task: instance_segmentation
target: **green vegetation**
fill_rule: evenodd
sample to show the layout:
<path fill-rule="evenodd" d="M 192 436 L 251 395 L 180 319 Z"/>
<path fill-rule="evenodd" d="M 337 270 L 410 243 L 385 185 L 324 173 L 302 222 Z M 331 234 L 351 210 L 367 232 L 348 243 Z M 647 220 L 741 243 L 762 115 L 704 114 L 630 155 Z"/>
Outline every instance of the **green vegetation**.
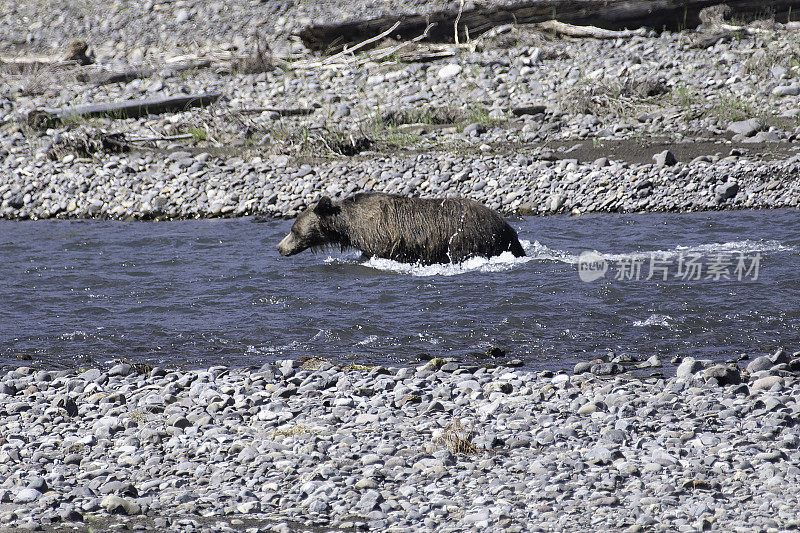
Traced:
<path fill-rule="evenodd" d="M 673 103 L 680 107 L 685 111 L 689 110 L 696 97 L 693 91 L 686 85 L 682 84 L 672 90 L 670 97 Z"/>
<path fill-rule="evenodd" d="M 365 354 L 355 353 L 350 353 L 347 357 L 353 360 L 349 364 L 345 366 L 345 371 L 368 371 L 375 367 L 373 365 L 365 364 L 357 362 L 360 358 L 365 356 Z"/>
<path fill-rule="evenodd" d="M 193 142 L 198 143 L 208 139 L 208 133 L 207 129 L 199 127 L 191 127 L 186 131 L 193 136 Z"/>
<path fill-rule="evenodd" d="M 716 116 L 721 120 L 729 122 L 747 119 L 757 115 L 756 110 L 749 103 L 744 101 L 739 97 L 729 94 L 725 95 L 721 95 L 719 99 L 715 101 L 711 109 L 711 113 Z"/>

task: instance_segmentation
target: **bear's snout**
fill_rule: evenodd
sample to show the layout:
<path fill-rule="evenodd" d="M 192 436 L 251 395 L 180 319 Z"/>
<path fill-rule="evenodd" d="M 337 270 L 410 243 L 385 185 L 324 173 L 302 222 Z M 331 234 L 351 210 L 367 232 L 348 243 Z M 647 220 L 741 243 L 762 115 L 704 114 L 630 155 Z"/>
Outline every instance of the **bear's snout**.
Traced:
<path fill-rule="evenodd" d="M 289 256 L 298 253 L 296 252 L 291 233 L 285 237 L 277 244 L 277 248 L 279 252 L 282 256 Z"/>

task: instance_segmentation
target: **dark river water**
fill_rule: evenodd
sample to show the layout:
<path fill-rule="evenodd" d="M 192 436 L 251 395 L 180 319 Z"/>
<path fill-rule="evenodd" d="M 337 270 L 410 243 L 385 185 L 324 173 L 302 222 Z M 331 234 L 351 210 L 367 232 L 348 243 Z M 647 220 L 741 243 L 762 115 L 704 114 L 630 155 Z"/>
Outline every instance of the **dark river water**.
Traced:
<path fill-rule="evenodd" d="M 118 358 L 181 367 L 260 365 L 277 358 L 316 356 L 344 362 L 398 364 L 418 363 L 421 354 L 473 361 L 491 347 L 500 347 L 532 369 L 562 369 L 601 354 L 626 352 L 644 358 L 657 354 L 667 361 L 675 355 L 729 359 L 744 353 L 754 357 L 781 348 L 800 350 L 800 210 L 686 214 L 606 215 L 512 219 L 529 256 L 525 258 L 474 259 L 462 265 L 410 266 L 383 260 L 361 261 L 357 254 L 333 252 L 280 257 L 274 246 L 291 226 L 291 221 L 240 219 L 161 222 L 71 221 L 0 222 L 0 367 L 30 365 L 52 368 L 108 364 Z"/>

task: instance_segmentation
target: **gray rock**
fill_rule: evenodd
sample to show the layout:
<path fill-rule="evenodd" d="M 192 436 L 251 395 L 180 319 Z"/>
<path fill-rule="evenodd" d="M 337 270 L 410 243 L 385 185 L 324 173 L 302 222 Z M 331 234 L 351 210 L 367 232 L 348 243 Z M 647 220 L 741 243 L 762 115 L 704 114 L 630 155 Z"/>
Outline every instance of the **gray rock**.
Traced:
<path fill-rule="evenodd" d="M 796 96 L 800 95 L 800 85 L 796 84 L 792 84 L 794 85 L 780 86 L 775 87 L 772 91 L 772 95 L 781 97 L 786 96 Z"/>
<path fill-rule="evenodd" d="M 779 376 L 765 376 L 754 381 L 750 387 L 751 391 L 769 390 L 776 386 L 779 387 L 784 387 L 784 379 Z"/>
<path fill-rule="evenodd" d="M 685 379 L 706 368 L 711 364 L 711 360 L 698 360 L 692 357 L 686 357 L 678 367 L 676 373 L 676 377 L 680 379 Z"/>
<path fill-rule="evenodd" d="M 728 125 L 727 131 L 736 134 L 741 135 L 744 137 L 750 137 L 765 127 L 763 121 L 757 118 L 752 118 L 750 119 L 733 122 Z"/>
<path fill-rule="evenodd" d="M 454 77 L 459 74 L 462 70 L 461 66 L 457 64 L 449 64 L 440 68 L 437 73 L 438 78 L 442 80 L 448 80 Z"/>
<path fill-rule="evenodd" d="M 167 421 L 167 425 L 170 426 L 177 427 L 183 429 L 192 426 L 192 423 L 185 417 L 181 413 L 177 413 L 170 416 Z"/>
<path fill-rule="evenodd" d="M 616 444 L 624 444 L 628 437 L 626 433 L 619 429 L 610 429 L 601 434 L 601 440 L 609 442 Z"/>
<path fill-rule="evenodd" d="M 668 150 L 665 150 L 655 155 L 654 154 L 653 159 L 656 165 L 661 167 L 666 166 L 672 166 L 678 163 L 676 158 L 672 152 Z"/>
<path fill-rule="evenodd" d="M 308 506 L 309 511 L 316 513 L 323 513 L 327 512 L 329 508 L 329 504 L 326 502 L 316 498 L 311 500 Z"/>
<path fill-rule="evenodd" d="M 652 451 L 651 456 L 653 462 L 662 466 L 669 467 L 677 463 L 677 459 L 673 455 L 668 453 L 665 449 L 657 448 Z"/>
<path fill-rule="evenodd" d="M 591 366 L 591 373 L 596 375 L 605 376 L 618 374 L 622 372 L 622 367 L 615 363 L 599 363 Z"/>
<path fill-rule="evenodd" d="M 104 496 L 100 505 L 108 512 L 114 514 L 136 515 L 141 512 L 140 506 L 136 503 L 126 498 L 111 494 Z"/>
<path fill-rule="evenodd" d="M 778 349 L 770 358 L 771 362 L 776 365 L 786 363 L 786 364 L 790 363 L 790 358 L 788 353 L 782 349 Z"/>
<path fill-rule="evenodd" d="M 356 505 L 356 507 L 363 512 L 369 512 L 376 508 L 384 499 L 380 492 L 376 490 L 370 489 L 363 494 Z"/>
<path fill-rule="evenodd" d="M 14 503 L 27 503 L 35 501 L 39 499 L 42 494 L 37 490 L 33 488 L 25 488 L 18 490 L 14 497 Z"/>
<path fill-rule="evenodd" d="M 751 137 L 746 138 L 741 142 L 748 143 L 772 143 L 781 141 L 781 136 L 777 132 L 773 131 L 762 131 L 757 133 Z"/>
<path fill-rule="evenodd" d="M 712 379 L 716 379 L 718 384 L 722 386 L 733 385 L 741 383 L 741 373 L 739 369 L 736 365 L 725 365 L 719 364 L 707 368 L 703 373 L 703 377 L 707 380 Z"/>
<path fill-rule="evenodd" d="M 129 375 L 132 369 L 131 365 L 126 363 L 120 363 L 111 368 L 108 372 L 108 376 L 125 376 Z"/>
<path fill-rule="evenodd" d="M 471 123 L 464 128 L 463 133 L 465 135 L 478 136 L 486 133 L 487 129 L 486 126 L 480 123 Z"/>
<path fill-rule="evenodd" d="M 585 455 L 586 460 L 591 464 L 602 465 L 610 464 L 615 460 L 622 457 L 622 453 L 618 450 L 613 450 L 605 446 L 597 445 L 590 449 Z"/>
<path fill-rule="evenodd" d="M 101 377 L 102 373 L 100 370 L 95 368 L 96 369 L 90 369 L 78 375 L 79 378 L 87 381 L 88 382 L 93 382 L 97 380 Z"/>
<path fill-rule="evenodd" d="M 771 360 L 769 356 L 760 356 L 750 362 L 747 366 L 747 372 L 752 374 L 753 373 L 768 370 L 774 365 L 773 361 Z"/>

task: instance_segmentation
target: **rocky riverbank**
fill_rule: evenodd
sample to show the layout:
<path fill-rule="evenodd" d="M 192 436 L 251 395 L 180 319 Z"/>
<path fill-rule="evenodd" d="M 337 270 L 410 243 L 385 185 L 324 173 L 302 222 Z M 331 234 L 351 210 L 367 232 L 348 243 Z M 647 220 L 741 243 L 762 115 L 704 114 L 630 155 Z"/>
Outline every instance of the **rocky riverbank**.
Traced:
<path fill-rule="evenodd" d="M 96 63 L 86 66 L 14 68 L 0 64 L 0 217 L 14 219 L 43 218 L 191 218 L 255 214 L 291 217 L 322 194 L 344 195 L 365 189 L 427 196 L 469 196 L 507 213 L 683 211 L 714 209 L 796 207 L 800 198 L 800 106 L 800 71 L 797 32 L 773 22 L 758 32 L 709 41 L 693 31 L 656 33 L 616 39 L 569 39 L 528 26 L 508 26 L 488 33 L 460 48 L 450 46 L 439 59 L 418 48 L 413 56 L 346 56 L 328 64 L 287 35 L 328 10 L 329 20 L 353 15 L 352 6 L 263 4 L 219 11 L 216 4 L 146 3 L 130 11 L 127 3 L 111 3 L 106 31 L 89 16 L 84 30 L 49 10 L 33 10 L 29 2 L 12 3 L 0 21 L 0 54 L 57 53 L 67 36 L 87 39 Z M 212 106 L 134 119 L 69 117 L 55 128 L 39 130 L 25 124 L 26 113 L 35 108 L 204 93 L 219 92 L 224 97 Z M 264 51 L 257 72 L 212 62 L 189 70 L 175 68 L 177 56 L 203 59 L 252 51 Z M 97 76 L 132 71 L 139 73 L 114 83 L 97 83 Z M 35 29 L 17 39 L 19 18 Z M 277 22 L 255 28 L 260 16 Z M 208 20 L 219 23 L 216 33 L 206 28 Z M 272 51 L 257 47 L 267 39 Z"/>
<path fill-rule="evenodd" d="M 457 531 L 499 528 L 509 531 L 595 530 L 654 531 L 776 531 L 800 527 L 799 433 L 796 418 L 800 413 L 800 360 L 781 352 L 753 360 L 745 367 L 686 359 L 671 378 L 657 372 L 606 376 L 608 363 L 580 364 L 575 373 L 532 373 L 506 367 L 464 366 L 435 359 L 417 368 L 339 367 L 320 360 L 279 361 L 251 371 L 215 367 L 198 371 L 134 368 L 124 362 L 105 370 L 53 371 L 20 368 L 5 373 L 0 383 L 0 531 L 99 528 L 138 530 L 157 528 L 186 531 L 277 531 L 338 529 L 412 531 Z"/>

